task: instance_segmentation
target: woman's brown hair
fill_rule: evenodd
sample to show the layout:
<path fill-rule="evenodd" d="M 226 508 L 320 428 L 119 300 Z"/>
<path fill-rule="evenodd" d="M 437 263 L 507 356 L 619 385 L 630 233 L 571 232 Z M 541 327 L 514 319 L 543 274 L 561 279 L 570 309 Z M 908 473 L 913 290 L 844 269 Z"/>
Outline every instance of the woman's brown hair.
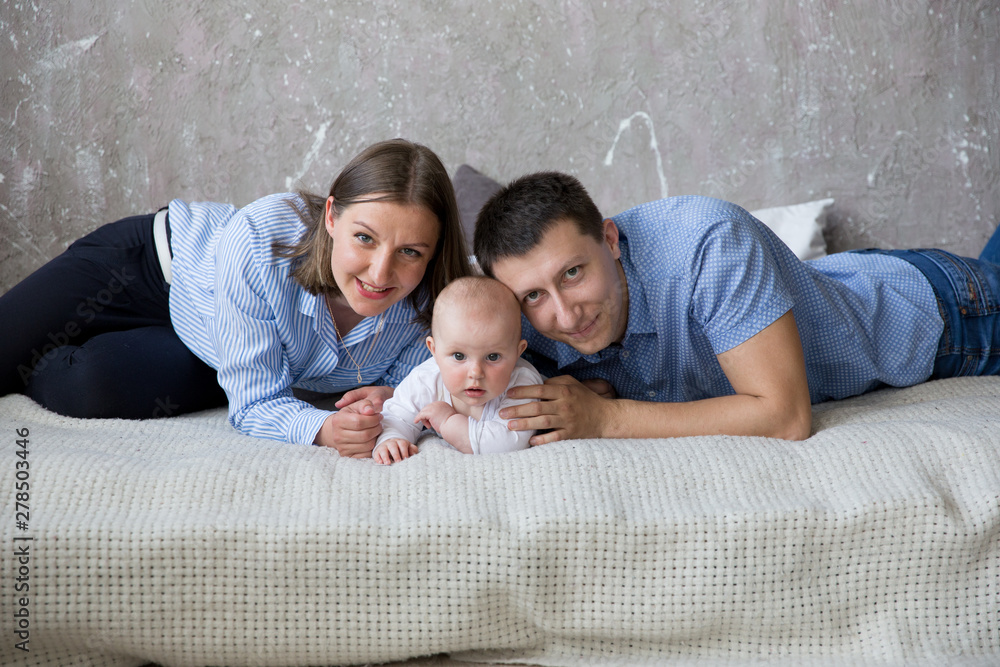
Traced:
<path fill-rule="evenodd" d="M 290 276 L 312 294 L 339 295 L 331 267 L 333 242 L 324 224 L 326 203 L 330 195 L 334 198 L 334 211 L 339 217 L 347 207 L 359 202 L 386 201 L 426 207 L 438 220 L 441 226 L 437 245 L 421 282 L 407 297 L 417 314 L 415 321 L 429 327 L 435 298 L 449 281 L 472 274 L 452 183 L 440 159 L 427 147 L 401 138 L 377 143 L 365 149 L 347 165 L 333 182 L 328 198 L 300 190 L 301 202 L 289 201 L 306 227 L 306 231 L 297 242 L 290 244 L 273 243 L 272 250 L 277 256 L 293 259 Z"/>

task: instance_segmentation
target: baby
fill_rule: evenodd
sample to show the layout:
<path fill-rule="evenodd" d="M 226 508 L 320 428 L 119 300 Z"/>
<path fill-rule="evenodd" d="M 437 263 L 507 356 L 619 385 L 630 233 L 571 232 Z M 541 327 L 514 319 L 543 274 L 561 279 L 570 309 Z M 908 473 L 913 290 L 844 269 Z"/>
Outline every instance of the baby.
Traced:
<path fill-rule="evenodd" d="M 383 405 L 382 431 L 372 455 L 379 464 L 391 464 L 417 453 L 416 441 L 424 428 L 432 429 L 457 450 L 470 454 L 506 452 L 528 448 L 532 431 L 511 431 L 498 415 L 500 408 L 527 402 L 505 398 L 507 390 L 513 386 L 543 384 L 543 378 L 532 365 L 519 357 L 528 345 L 521 337 L 520 309 L 515 296 L 508 288 L 494 279 L 478 276 L 452 281 L 438 296 L 433 310 L 431 335 L 425 341 L 433 357 L 412 370 Z"/>

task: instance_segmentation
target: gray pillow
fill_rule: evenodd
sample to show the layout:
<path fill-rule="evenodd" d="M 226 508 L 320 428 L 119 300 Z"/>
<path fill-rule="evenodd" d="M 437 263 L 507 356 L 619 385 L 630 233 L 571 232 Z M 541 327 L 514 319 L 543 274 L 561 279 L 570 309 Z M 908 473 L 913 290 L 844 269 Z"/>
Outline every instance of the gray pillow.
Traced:
<path fill-rule="evenodd" d="M 463 163 L 457 170 L 452 180 L 454 186 L 461 223 L 471 253 L 472 247 L 475 222 L 479 211 L 489 198 L 502 187 L 498 182 L 482 174 L 470 166 Z"/>

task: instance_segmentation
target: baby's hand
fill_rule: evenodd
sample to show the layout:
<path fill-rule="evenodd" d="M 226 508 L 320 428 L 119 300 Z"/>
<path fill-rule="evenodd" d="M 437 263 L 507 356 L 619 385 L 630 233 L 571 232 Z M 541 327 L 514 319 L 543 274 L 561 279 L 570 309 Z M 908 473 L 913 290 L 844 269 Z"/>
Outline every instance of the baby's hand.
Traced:
<path fill-rule="evenodd" d="M 386 465 L 403 460 L 415 454 L 419 451 L 415 445 L 402 438 L 392 438 L 381 443 L 373 450 L 372 455 L 373 459 L 379 464 Z"/>
<path fill-rule="evenodd" d="M 436 401 L 429 404 L 419 411 L 414 420 L 414 423 L 421 423 L 426 427 L 432 429 L 440 434 L 442 424 L 450 417 L 458 413 L 453 407 L 444 401 Z"/>

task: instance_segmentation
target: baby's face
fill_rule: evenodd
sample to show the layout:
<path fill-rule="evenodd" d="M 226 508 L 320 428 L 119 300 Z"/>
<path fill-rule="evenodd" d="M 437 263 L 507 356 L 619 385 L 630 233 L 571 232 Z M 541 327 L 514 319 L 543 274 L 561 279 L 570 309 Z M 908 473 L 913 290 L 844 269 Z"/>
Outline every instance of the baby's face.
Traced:
<path fill-rule="evenodd" d="M 441 372 L 443 383 L 454 401 L 471 407 L 484 405 L 505 391 L 518 358 L 527 345 L 520 337 L 520 318 L 514 324 L 509 319 L 479 308 L 474 312 L 462 312 L 453 308 L 445 318 L 435 324 L 433 337 L 428 337 L 428 344 Z"/>

